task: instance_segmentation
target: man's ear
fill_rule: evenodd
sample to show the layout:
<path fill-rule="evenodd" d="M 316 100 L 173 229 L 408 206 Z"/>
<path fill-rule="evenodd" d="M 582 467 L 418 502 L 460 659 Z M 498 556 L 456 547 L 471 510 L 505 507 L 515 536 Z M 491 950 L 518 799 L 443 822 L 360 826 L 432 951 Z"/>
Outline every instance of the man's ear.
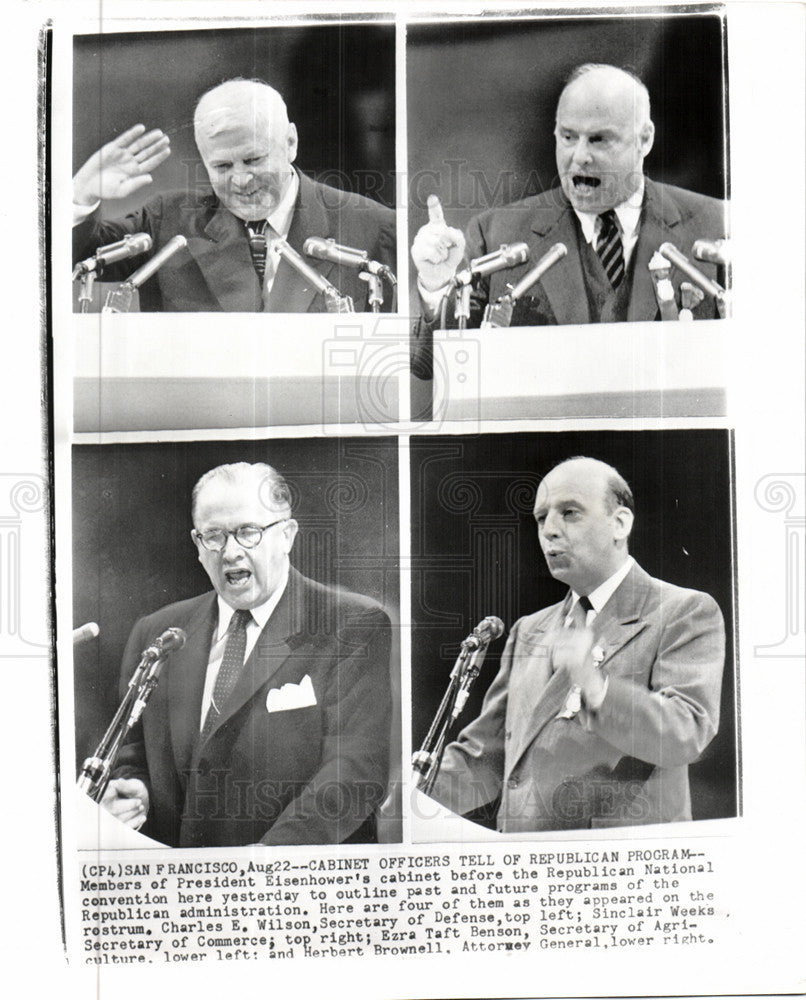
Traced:
<path fill-rule="evenodd" d="M 286 140 L 288 153 L 288 160 L 289 164 L 294 162 L 296 158 L 298 146 L 298 137 L 296 127 L 293 123 L 289 123 Z"/>
<path fill-rule="evenodd" d="M 286 554 L 290 553 L 294 543 L 298 530 L 298 523 L 295 519 L 291 518 L 285 524 L 282 529 L 286 544 L 285 550 Z"/>
<path fill-rule="evenodd" d="M 614 522 L 614 539 L 619 541 L 628 539 L 631 532 L 634 520 L 633 512 L 628 508 L 624 506 L 620 506 L 615 511 L 613 516 Z"/>
<path fill-rule="evenodd" d="M 197 542 L 195 529 L 191 529 L 190 534 L 192 540 L 197 553 L 197 558 L 201 561 L 202 546 Z"/>
<path fill-rule="evenodd" d="M 645 157 L 649 154 L 653 147 L 655 134 L 655 127 L 653 122 L 650 120 L 645 123 L 640 133 L 641 151 L 642 156 Z"/>

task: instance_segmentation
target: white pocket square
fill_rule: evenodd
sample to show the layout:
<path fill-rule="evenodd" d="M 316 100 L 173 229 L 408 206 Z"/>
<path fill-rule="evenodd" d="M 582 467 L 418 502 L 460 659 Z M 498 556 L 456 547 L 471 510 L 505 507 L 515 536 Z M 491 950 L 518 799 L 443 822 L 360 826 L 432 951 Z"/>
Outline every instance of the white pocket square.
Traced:
<path fill-rule="evenodd" d="M 268 691 L 266 702 L 266 708 L 269 713 L 311 706 L 318 704 L 316 698 L 310 676 L 306 675 L 299 684 L 287 683 L 279 688 L 273 688 Z"/>

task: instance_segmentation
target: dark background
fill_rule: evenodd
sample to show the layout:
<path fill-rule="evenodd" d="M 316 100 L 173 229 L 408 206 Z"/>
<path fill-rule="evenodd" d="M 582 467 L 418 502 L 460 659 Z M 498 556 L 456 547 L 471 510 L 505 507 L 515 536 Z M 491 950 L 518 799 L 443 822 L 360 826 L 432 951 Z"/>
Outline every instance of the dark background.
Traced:
<path fill-rule="evenodd" d="M 118 217 L 156 193 L 208 186 L 193 137 L 193 112 L 199 96 L 211 87 L 231 77 L 261 78 L 282 93 L 299 134 L 297 165 L 304 173 L 333 186 L 367 195 L 384 204 L 394 206 L 395 134 L 395 25 L 368 23 L 75 36 L 74 45 L 74 171 L 98 148 L 138 122 L 169 133 L 173 154 L 155 171 L 153 184 L 127 199 L 104 205 L 106 215 Z"/>
<path fill-rule="evenodd" d="M 724 21 L 716 14 L 651 17 L 563 18 L 463 21 L 409 26 L 407 36 L 407 94 L 411 238 L 427 220 L 426 199 L 433 192 L 441 198 L 448 224 L 464 229 L 471 217 L 486 209 L 534 195 L 557 185 L 553 132 L 556 106 L 565 78 L 575 66 L 588 61 L 614 64 L 635 72 L 648 87 L 656 133 L 654 147 L 644 164 L 649 177 L 719 198 L 727 197 L 726 44 Z"/>
<path fill-rule="evenodd" d="M 564 599 L 568 587 L 550 577 L 540 550 L 532 511 L 538 482 L 558 462 L 576 455 L 589 455 L 615 466 L 632 486 L 637 512 L 629 550 L 648 573 L 667 582 L 711 593 L 725 616 L 727 646 L 719 732 L 698 763 L 689 768 L 694 819 L 735 816 L 737 812 L 733 612 L 734 601 L 732 552 L 731 441 L 728 432 L 707 430 L 625 432 L 621 431 L 492 434 L 475 437 L 420 437 L 411 439 L 412 551 L 412 749 L 419 748 L 439 704 L 462 639 L 487 615 L 498 615 L 509 630 L 518 618 Z M 478 715 L 484 692 L 495 676 L 505 642 L 504 637 L 492 644 L 481 674 L 452 736 Z"/>
<path fill-rule="evenodd" d="M 123 648 L 136 619 L 167 604 L 209 591 L 212 585 L 199 562 L 191 536 L 190 498 L 193 485 L 203 473 L 224 462 L 266 461 L 282 472 L 292 489 L 294 515 L 301 526 L 291 553 L 291 564 L 311 578 L 376 598 L 386 608 L 393 622 L 392 682 L 395 710 L 391 719 L 393 768 L 400 761 L 399 670 L 399 557 L 397 445 L 395 438 L 350 439 L 314 439 L 86 446 L 73 448 L 73 553 L 74 627 L 93 620 L 100 625 L 100 637 L 76 648 L 74 658 L 76 766 L 92 753 L 118 706 L 118 681 Z"/>

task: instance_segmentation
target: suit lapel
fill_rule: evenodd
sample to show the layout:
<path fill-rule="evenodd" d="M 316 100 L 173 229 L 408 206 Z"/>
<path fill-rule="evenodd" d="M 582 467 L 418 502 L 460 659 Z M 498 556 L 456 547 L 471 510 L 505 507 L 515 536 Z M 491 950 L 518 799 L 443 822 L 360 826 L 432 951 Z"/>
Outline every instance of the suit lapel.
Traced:
<path fill-rule="evenodd" d="M 245 236 L 243 223 L 218 203 L 214 213 L 204 228 L 204 236 L 188 236 L 188 249 L 198 266 L 211 293 L 225 312 L 262 311 L 262 294 L 260 281 L 253 265 L 248 242 Z"/>
<path fill-rule="evenodd" d="M 544 724 L 558 712 L 568 692 L 568 682 L 563 674 L 552 673 L 549 650 L 545 644 L 545 638 L 549 633 L 562 628 L 570 603 L 570 594 L 561 604 L 557 605 L 540 627 L 530 631 L 523 644 L 524 648 L 518 651 L 517 683 L 515 691 L 511 691 L 508 700 L 507 729 L 513 733 L 513 745 L 507 757 L 505 778 L 515 765 Z"/>
<path fill-rule="evenodd" d="M 627 576 L 608 602 L 594 623 L 595 645 L 599 647 L 603 655 L 600 665 L 604 670 L 614 673 L 629 673 L 633 671 L 624 669 L 625 663 L 629 666 L 630 659 L 618 661 L 618 654 L 630 641 L 647 627 L 647 620 L 641 616 L 646 597 L 648 576 L 635 563 Z"/>
<path fill-rule="evenodd" d="M 303 246 L 306 239 L 312 236 L 327 238 L 331 237 L 329 217 L 318 196 L 316 185 L 303 174 L 299 174 L 299 190 L 287 242 L 304 257 Z M 306 312 L 319 292 L 285 260 L 280 261 L 267 304 L 267 312 Z M 337 265 L 305 258 L 310 265 L 327 279 Z"/>
<path fill-rule="evenodd" d="M 653 321 L 659 312 L 651 276 L 648 270 L 649 262 L 662 243 L 668 241 L 675 242 L 675 230 L 682 218 L 676 204 L 669 199 L 663 199 L 661 189 L 647 178 L 645 182 L 645 196 L 639 235 L 634 254 L 632 291 L 628 308 L 628 321 Z"/>
<path fill-rule="evenodd" d="M 602 610 L 594 625 L 595 645 L 600 647 L 604 655 L 600 665 L 613 674 L 630 673 L 628 658 L 620 664 L 617 655 L 630 641 L 647 627 L 647 621 L 641 616 L 648 592 L 649 576 L 635 563 L 627 576 Z M 506 771 L 508 775 L 545 725 L 554 719 L 563 707 L 570 688 L 567 675 L 562 671 L 548 676 L 543 690 L 531 688 L 538 691 L 537 700 L 531 712 L 521 711 L 520 718 L 525 722 L 521 727 L 508 726 L 513 732 L 515 741 L 511 753 L 507 755 Z M 529 638 L 529 647 L 522 655 L 529 656 L 531 651 L 540 649 L 541 635 L 562 628 L 570 602 L 570 595 L 559 605 L 540 631 L 534 632 Z M 524 691 L 524 699 L 529 694 Z"/>
<path fill-rule="evenodd" d="M 216 595 L 212 593 L 203 597 L 195 611 L 184 626 L 187 638 L 184 646 L 172 654 L 170 662 L 167 667 L 167 680 L 170 732 L 177 772 L 181 774 L 188 768 L 199 733 L 201 706 L 213 632 L 217 621 Z"/>
<path fill-rule="evenodd" d="M 558 325 L 590 323 L 590 317 L 579 248 L 576 222 L 570 204 L 565 203 L 552 211 L 542 213 L 533 221 L 532 230 L 540 240 L 532 249 L 530 266 L 534 266 L 540 258 L 555 242 L 561 242 L 567 247 L 568 255 L 544 274 L 540 281 L 551 306 Z"/>

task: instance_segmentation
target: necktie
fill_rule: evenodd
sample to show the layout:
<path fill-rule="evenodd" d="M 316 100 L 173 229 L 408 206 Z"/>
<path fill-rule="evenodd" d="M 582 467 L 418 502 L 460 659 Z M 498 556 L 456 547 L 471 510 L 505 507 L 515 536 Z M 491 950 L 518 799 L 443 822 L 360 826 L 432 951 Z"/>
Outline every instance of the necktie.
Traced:
<path fill-rule="evenodd" d="M 259 222 L 250 223 L 246 223 L 246 227 L 249 241 L 250 251 L 252 256 L 253 264 L 257 273 L 261 279 L 264 277 L 266 269 L 267 253 L 267 237 L 266 232 L 268 225 L 267 219 Z"/>
<path fill-rule="evenodd" d="M 588 612 L 594 610 L 588 596 L 581 596 L 574 607 L 567 628 L 584 628 L 587 624 Z M 567 719 L 573 718 L 582 708 L 581 689 L 578 685 L 573 685 L 566 698 L 564 708 L 556 717 Z"/>
<path fill-rule="evenodd" d="M 622 244 L 614 210 L 611 209 L 599 215 L 601 225 L 596 247 L 596 251 L 603 265 L 609 281 L 614 289 L 618 288 L 623 279 L 625 272 L 625 264 Z"/>
<path fill-rule="evenodd" d="M 243 668 L 246 645 L 246 628 L 253 619 L 250 610 L 235 610 L 228 629 L 223 657 L 215 683 L 211 703 L 205 719 L 201 734 L 202 741 L 207 738 L 225 706 Z"/>
<path fill-rule="evenodd" d="M 572 613 L 570 627 L 575 628 L 581 628 L 586 626 L 588 612 L 593 610 L 592 604 L 587 596 L 581 596 L 577 602 Z"/>

